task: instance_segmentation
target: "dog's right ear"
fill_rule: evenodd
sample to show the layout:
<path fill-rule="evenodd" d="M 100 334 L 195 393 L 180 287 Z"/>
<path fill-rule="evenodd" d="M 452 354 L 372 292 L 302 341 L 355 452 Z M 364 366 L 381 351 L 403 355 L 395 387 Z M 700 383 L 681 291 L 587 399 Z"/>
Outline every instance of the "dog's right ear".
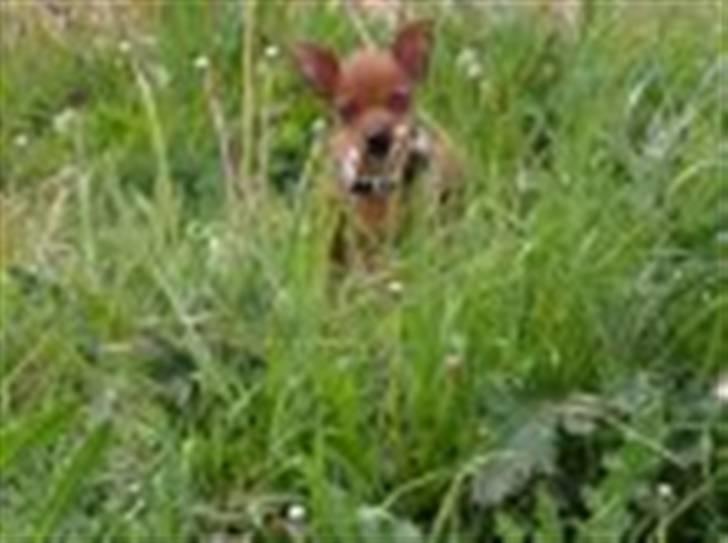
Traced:
<path fill-rule="evenodd" d="M 419 81 L 423 78 L 427 70 L 434 38 L 433 33 L 433 22 L 429 19 L 422 19 L 407 24 L 399 30 L 392 46 L 394 56 L 413 81 Z"/>
<path fill-rule="evenodd" d="M 294 62 L 303 76 L 318 94 L 327 99 L 333 98 L 338 84 L 340 71 L 338 58 L 334 52 L 326 48 L 307 42 L 295 44 L 292 51 Z"/>

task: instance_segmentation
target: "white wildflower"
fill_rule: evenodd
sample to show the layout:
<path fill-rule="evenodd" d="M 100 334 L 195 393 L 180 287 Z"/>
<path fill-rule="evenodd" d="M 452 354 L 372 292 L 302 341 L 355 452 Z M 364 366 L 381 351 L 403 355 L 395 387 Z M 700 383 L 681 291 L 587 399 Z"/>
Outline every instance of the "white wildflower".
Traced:
<path fill-rule="evenodd" d="M 326 120 L 320 116 L 319 118 L 315 119 L 311 126 L 311 131 L 315 134 L 313 135 L 318 135 L 322 133 L 326 130 Z"/>
<path fill-rule="evenodd" d="M 13 141 L 15 146 L 19 148 L 26 148 L 29 143 L 29 139 L 27 135 L 25 134 L 18 134 L 14 139 Z"/>
<path fill-rule="evenodd" d="M 713 394 L 715 398 L 719 403 L 723 404 L 728 405 L 728 373 L 727 373 L 720 376 L 713 390 Z"/>
<path fill-rule="evenodd" d="M 482 76 L 483 72 L 482 66 L 477 62 L 470 64 L 466 69 L 466 77 L 471 80 L 477 80 Z"/>
<path fill-rule="evenodd" d="M 403 283 L 397 280 L 393 280 L 388 283 L 387 288 L 389 292 L 395 295 L 398 295 L 402 293 L 404 289 L 404 287 Z"/>
<path fill-rule="evenodd" d="M 307 512 L 304 506 L 300 504 L 293 504 L 288 507 L 286 514 L 287 518 L 290 522 L 301 523 L 305 521 L 307 516 Z"/>
<path fill-rule="evenodd" d="M 75 110 L 71 108 L 66 108 L 53 117 L 53 128 L 57 134 L 67 134 L 75 120 L 76 116 Z"/>
<path fill-rule="evenodd" d="M 472 48 L 464 48 L 456 59 L 456 67 L 463 72 L 468 79 L 473 80 L 480 79 L 483 73 L 483 68 L 481 62 L 479 61 L 477 51 Z"/>
<path fill-rule="evenodd" d="M 280 50 L 278 46 L 274 45 L 270 45 L 265 48 L 264 52 L 264 56 L 268 59 L 274 59 L 278 57 L 280 53 Z"/>
<path fill-rule="evenodd" d="M 198 55 L 194 60 L 194 67 L 198 70 L 203 71 L 209 68 L 210 62 L 207 56 L 203 55 Z"/>
<path fill-rule="evenodd" d="M 477 55 L 476 51 L 472 48 L 466 47 L 460 53 L 456 59 L 456 66 L 460 69 L 467 69 L 467 67 L 477 62 Z"/>
<path fill-rule="evenodd" d="M 659 483 L 657 486 L 657 493 L 660 498 L 664 500 L 668 500 L 672 498 L 674 494 L 672 486 L 666 483 Z"/>

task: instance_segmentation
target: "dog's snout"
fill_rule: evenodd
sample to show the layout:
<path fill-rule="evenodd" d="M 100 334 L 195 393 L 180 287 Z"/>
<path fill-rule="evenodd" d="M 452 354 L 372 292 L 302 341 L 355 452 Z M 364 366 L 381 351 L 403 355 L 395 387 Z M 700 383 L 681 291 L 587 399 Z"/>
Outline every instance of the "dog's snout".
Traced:
<path fill-rule="evenodd" d="M 367 153 L 371 156 L 378 158 L 385 158 L 389 153 L 392 143 L 392 136 L 389 130 L 380 130 L 370 135 L 367 139 L 366 143 L 367 149 Z"/>
<path fill-rule="evenodd" d="M 374 184 L 371 180 L 367 179 L 359 179 L 352 184 L 351 188 L 351 192 L 356 195 L 365 196 L 369 195 L 373 193 L 375 189 Z"/>

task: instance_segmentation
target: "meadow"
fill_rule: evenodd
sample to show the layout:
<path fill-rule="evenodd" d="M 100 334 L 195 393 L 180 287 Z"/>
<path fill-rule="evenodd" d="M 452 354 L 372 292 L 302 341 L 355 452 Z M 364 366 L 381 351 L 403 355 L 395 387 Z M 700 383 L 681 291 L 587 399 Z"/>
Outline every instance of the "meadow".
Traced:
<path fill-rule="evenodd" d="M 384 44 L 392 31 L 325 2 L 10 2 L 0 5 L 0 533 L 2 541 L 251 543 L 260 542 L 728 543 L 728 291 L 727 64 L 726 9 L 718 2 L 655 2 L 630 8 L 625 2 L 588 1 L 584 22 L 569 30 L 534 10 L 497 8 L 483 2 L 417 3 L 416 12 L 435 17 L 437 43 L 430 72 L 418 98 L 422 111 L 445 131 L 467 162 L 464 213 L 440 229 L 414 228 L 391 255 L 394 278 L 352 273 L 331 288 L 327 254 L 333 216 L 318 190 L 325 182 L 323 140 L 331 119 L 293 70 L 287 52 L 295 39 L 316 39 L 345 50 L 370 39 Z"/>

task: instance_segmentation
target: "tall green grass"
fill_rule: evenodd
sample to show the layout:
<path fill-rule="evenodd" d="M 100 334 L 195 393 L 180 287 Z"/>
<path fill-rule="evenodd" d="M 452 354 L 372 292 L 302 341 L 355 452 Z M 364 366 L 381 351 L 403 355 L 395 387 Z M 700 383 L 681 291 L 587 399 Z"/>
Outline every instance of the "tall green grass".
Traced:
<path fill-rule="evenodd" d="M 2 53 L 0 146 L 1 312 L 0 533 L 9 541 L 27 537 L 43 541 L 526 541 L 717 541 L 728 532 L 725 408 L 713 391 L 727 361 L 725 172 L 725 47 L 718 4 L 683 10 L 659 5 L 638 14 L 597 2 L 589 24 L 570 34 L 530 11 L 497 12 L 470 4 L 448 10 L 422 6 L 437 17 L 437 50 L 419 103 L 447 132 L 467 161 L 467 206 L 444 232 L 416 228 L 391 257 L 395 278 L 364 277 L 353 272 L 332 289 L 326 256 L 333 218 L 318 190 L 325 182 L 319 120 L 326 112 L 305 90 L 286 59 L 286 47 L 296 38 L 321 39 L 344 49 L 358 43 L 356 24 L 329 4 L 169 2 L 150 9 L 137 22 L 100 30 L 84 20 L 52 33 L 43 10 L 20 7 L 2 17 L 3 29 L 25 29 Z M 386 39 L 385 29 L 372 27 L 375 39 Z"/>

